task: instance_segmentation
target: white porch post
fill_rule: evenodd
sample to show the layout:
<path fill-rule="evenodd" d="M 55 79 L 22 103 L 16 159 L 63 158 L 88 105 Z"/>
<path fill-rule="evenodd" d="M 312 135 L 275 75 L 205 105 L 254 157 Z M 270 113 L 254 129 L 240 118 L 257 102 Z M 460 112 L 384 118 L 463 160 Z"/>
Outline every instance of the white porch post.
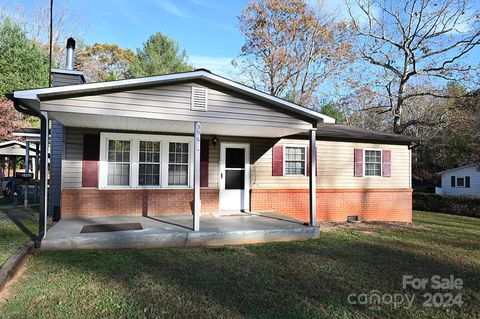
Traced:
<path fill-rule="evenodd" d="M 29 155 L 30 151 L 30 142 L 28 141 L 26 141 L 26 145 L 25 150 L 26 151 L 25 156 L 25 173 L 28 174 L 30 173 L 29 166 L 30 168 L 30 159 Z M 24 202 L 24 207 L 27 208 L 28 206 L 29 186 L 29 180 L 28 176 L 25 176 L 25 183 Z"/>
<path fill-rule="evenodd" d="M 193 231 L 199 231 L 200 227 L 200 213 L 201 209 L 200 192 L 200 160 L 201 138 L 201 126 L 200 122 L 195 122 L 194 125 L 194 185 L 194 189 L 193 222 Z"/>
<path fill-rule="evenodd" d="M 41 111 L 41 134 L 40 149 L 41 153 L 40 157 L 41 165 L 40 169 L 41 187 L 40 209 L 39 224 L 39 236 L 38 241 L 40 241 L 45 237 L 47 229 L 48 213 L 48 157 L 49 135 L 49 125 L 48 112 Z"/>
<path fill-rule="evenodd" d="M 310 226 L 316 226 L 316 169 L 317 165 L 316 164 L 316 130 L 310 130 L 310 150 L 309 154 L 310 158 L 310 168 L 309 166 L 310 172 L 309 176 L 310 210 Z"/>

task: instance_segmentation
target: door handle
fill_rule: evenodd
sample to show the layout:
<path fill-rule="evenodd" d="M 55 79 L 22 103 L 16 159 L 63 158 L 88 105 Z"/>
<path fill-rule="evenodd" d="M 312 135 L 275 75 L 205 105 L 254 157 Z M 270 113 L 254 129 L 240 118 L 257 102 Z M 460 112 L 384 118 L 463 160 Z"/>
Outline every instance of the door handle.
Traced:
<path fill-rule="evenodd" d="M 221 179 L 223 179 L 223 173 L 221 173 Z"/>

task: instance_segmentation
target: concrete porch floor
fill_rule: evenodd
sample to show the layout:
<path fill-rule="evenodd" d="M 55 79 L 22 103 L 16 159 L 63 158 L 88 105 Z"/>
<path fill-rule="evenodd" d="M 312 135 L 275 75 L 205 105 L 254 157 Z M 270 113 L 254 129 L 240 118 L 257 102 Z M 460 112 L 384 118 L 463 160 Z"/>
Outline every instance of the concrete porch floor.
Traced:
<path fill-rule="evenodd" d="M 319 237 L 319 228 L 307 226 L 296 220 L 270 213 L 244 213 L 235 215 L 217 216 L 205 214 L 201 216 L 200 225 L 200 231 L 196 232 L 192 231 L 192 215 L 154 216 L 117 216 L 73 218 L 64 218 L 54 225 L 47 233 L 42 242 L 41 249 L 50 250 L 79 249 L 123 248 L 142 248 L 188 246 L 213 246 L 301 240 L 305 240 Z M 112 232 L 80 233 L 83 226 L 97 224 L 108 224 L 110 223 L 140 223 L 144 229 Z"/>

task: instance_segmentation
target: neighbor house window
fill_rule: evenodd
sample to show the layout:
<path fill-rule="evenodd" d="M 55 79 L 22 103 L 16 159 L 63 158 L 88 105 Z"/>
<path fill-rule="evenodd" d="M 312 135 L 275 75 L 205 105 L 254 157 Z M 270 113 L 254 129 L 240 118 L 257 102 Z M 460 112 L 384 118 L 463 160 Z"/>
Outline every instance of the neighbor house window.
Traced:
<path fill-rule="evenodd" d="M 108 140 L 108 164 L 107 185 L 112 186 L 126 186 L 130 185 L 130 141 L 122 140 Z"/>
<path fill-rule="evenodd" d="M 175 186 L 183 186 L 188 185 L 188 173 L 189 155 L 188 148 L 189 144 L 187 143 L 169 142 L 169 147 L 168 180 L 168 185 Z"/>
<path fill-rule="evenodd" d="M 463 177 L 457 177 L 457 179 L 456 186 L 459 187 L 465 187 L 465 178 Z"/>
<path fill-rule="evenodd" d="M 284 170 L 286 176 L 291 175 L 305 175 L 306 169 L 306 147 L 300 146 L 285 146 L 285 152 L 284 166 L 285 172 Z"/>
<path fill-rule="evenodd" d="M 382 168 L 382 151 L 380 150 L 365 150 L 365 176 L 382 176 L 381 172 Z"/>
<path fill-rule="evenodd" d="M 160 142 L 152 141 L 140 141 L 139 146 L 139 175 L 138 184 L 142 186 L 156 186 L 160 185 Z"/>

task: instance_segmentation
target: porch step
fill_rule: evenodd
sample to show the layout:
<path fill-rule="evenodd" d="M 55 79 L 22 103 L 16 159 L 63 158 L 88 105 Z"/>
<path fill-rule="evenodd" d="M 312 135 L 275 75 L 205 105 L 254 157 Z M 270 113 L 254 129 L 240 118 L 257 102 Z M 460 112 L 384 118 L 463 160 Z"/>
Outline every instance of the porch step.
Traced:
<path fill-rule="evenodd" d="M 91 233 L 87 235 L 58 238 L 49 238 L 47 232 L 47 237 L 42 240 L 41 250 L 96 249 L 133 248 L 181 247 L 204 246 L 215 246 L 249 244 L 272 242 L 301 241 L 317 238 L 321 235 L 318 227 L 297 226 L 299 227 L 289 228 L 254 230 L 218 231 L 181 231 L 150 233 L 145 230 L 126 231 L 105 233 Z"/>

